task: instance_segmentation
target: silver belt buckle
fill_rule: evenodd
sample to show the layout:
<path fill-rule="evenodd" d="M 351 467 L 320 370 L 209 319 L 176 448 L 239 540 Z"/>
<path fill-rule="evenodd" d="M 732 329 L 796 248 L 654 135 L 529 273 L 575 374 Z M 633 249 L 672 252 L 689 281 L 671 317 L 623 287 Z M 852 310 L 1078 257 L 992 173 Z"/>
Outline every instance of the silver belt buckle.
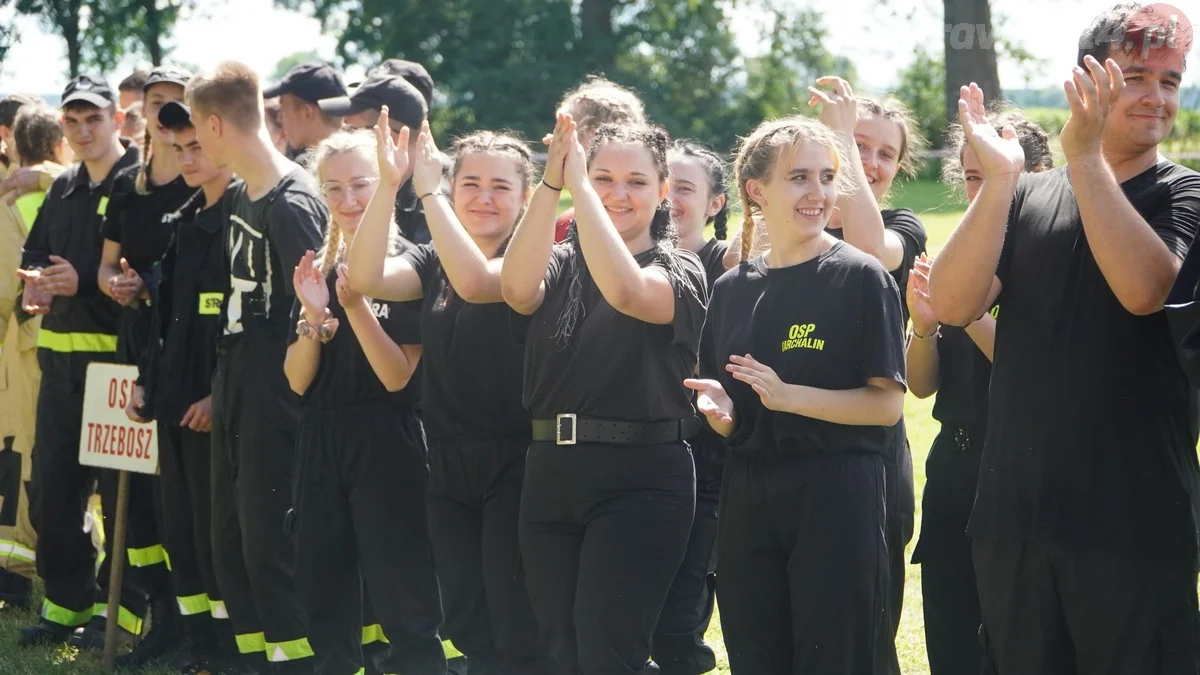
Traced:
<path fill-rule="evenodd" d="M 556 415 L 556 432 L 555 436 L 557 445 L 572 445 L 576 444 L 576 414 L 570 413 Z M 569 430 L 564 439 L 564 422 L 568 422 Z"/>

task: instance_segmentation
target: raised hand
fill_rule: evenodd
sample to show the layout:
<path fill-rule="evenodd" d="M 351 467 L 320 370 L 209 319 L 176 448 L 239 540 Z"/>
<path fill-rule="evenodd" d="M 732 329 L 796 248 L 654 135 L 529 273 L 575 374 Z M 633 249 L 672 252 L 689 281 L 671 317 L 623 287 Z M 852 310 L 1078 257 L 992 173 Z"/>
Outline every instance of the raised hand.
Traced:
<path fill-rule="evenodd" d="M 376 127 L 377 149 L 379 168 L 381 179 L 395 187 L 402 185 L 405 181 L 410 161 L 408 149 L 409 145 L 410 131 L 407 126 L 402 128 L 396 140 L 392 139 L 389 121 L 389 110 L 387 105 L 382 107 Z"/>
<path fill-rule="evenodd" d="M 924 254 L 915 260 L 907 281 L 906 301 L 912 320 L 914 333 L 923 337 L 931 336 L 937 329 L 938 324 L 932 309 L 929 297 L 928 276 L 933 262 Z"/>
<path fill-rule="evenodd" d="M 1113 106 L 1119 98 L 1124 88 L 1124 76 L 1118 64 L 1112 59 L 1107 59 L 1104 65 L 1088 54 L 1084 60 L 1086 69 L 1074 66 L 1072 79 L 1065 82 L 1064 86 L 1071 113 L 1060 134 L 1060 141 L 1068 163 L 1086 154 L 1100 152 L 1102 135 Z"/>
<path fill-rule="evenodd" d="M 731 363 L 726 366 L 726 370 L 731 373 L 734 378 L 751 386 L 754 391 L 759 395 L 764 406 L 770 410 L 779 411 L 784 409 L 787 385 L 782 382 L 773 369 L 755 360 L 750 354 L 744 356 L 730 355 Z"/>
<path fill-rule="evenodd" d="M 543 181 L 556 189 L 561 189 L 565 183 L 565 161 L 570 149 L 571 134 L 576 131 L 577 127 L 570 114 L 560 113 L 557 117 L 554 132 L 543 139 L 544 143 L 548 145 L 547 156 Z"/>
<path fill-rule="evenodd" d="M 821 103 L 821 122 L 835 131 L 853 133 L 857 124 L 857 102 L 851 87 L 847 81 L 839 77 L 833 76 L 826 76 L 816 79 L 816 85 L 832 87 L 830 92 L 811 86 L 807 88 L 812 95 L 808 103 L 811 108 Z"/>
<path fill-rule="evenodd" d="M 684 379 L 684 386 L 697 392 L 697 410 L 711 420 L 723 424 L 732 424 L 734 408 L 732 401 L 719 381 L 706 379 Z"/>
<path fill-rule="evenodd" d="M 337 277 L 335 284 L 335 288 L 338 300 L 342 307 L 348 310 L 353 308 L 358 304 L 364 302 L 364 296 L 360 293 L 355 292 L 350 286 L 348 275 L 348 266 L 344 264 L 339 264 L 336 271 Z"/>
<path fill-rule="evenodd" d="M 128 262 L 125 258 L 121 258 L 120 263 L 122 272 L 120 276 L 110 278 L 109 284 L 112 297 L 121 305 L 128 305 L 142 292 L 144 284 L 140 275 L 129 266 Z"/>
<path fill-rule="evenodd" d="M 296 294 L 304 309 L 307 320 L 312 325 L 318 325 L 324 320 L 329 301 L 329 292 L 325 281 L 315 263 L 315 253 L 309 250 L 300 260 L 294 271 L 293 285 Z"/>
<path fill-rule="evenodd" d="M 994 127 L 988 119 L 982 90 L 974 82 L 969 86 L 960 87 L 959 118 L 967 142 L 974 151 L 984 170 L 985 176 L 1019 175 L 1023 170 L 1025 163 L 1025 155 L 1012 125 L 1006 125 L 1001 133 L 997 133 Z"/>
<path fill-rule="evenodd" d="M 38 285 L 39 289 L 49 294 L 57 296 L 72 297 L 78 292 L 78 273 L 72 264 L 67 259 L 54 255 L 50 255 L 49 259 L 52 264 L 42 269 Z"/>
<path fill-rule="evenodd" d="M 572 129 L 568 134 L 567 149 L 564 165 L 564 178 L 566 186 L 573 192 L 579 192 L 588 180 L 586 161 L 586 154 L 580 141 L 576 130 Z"/>

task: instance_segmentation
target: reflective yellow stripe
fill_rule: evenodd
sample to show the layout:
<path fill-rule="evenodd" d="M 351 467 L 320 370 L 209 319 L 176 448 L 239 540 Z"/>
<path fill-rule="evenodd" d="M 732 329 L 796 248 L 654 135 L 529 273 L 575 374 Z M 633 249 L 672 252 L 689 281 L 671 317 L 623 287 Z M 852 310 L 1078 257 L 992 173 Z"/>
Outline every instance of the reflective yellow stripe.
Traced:
<path fill-rule="evenodd" d="M 140 635 L 142 628 L 142 619 L 123 606 L 119 606 L 118 625 L 123 629 L 133 635 Z M 107 618 L 107 603 L 96 603 L 93 607 L 92 615 Z"/>
<path fill-rule="evenodd" d="M 98 207 L 97 212 L 99 215 L 104 216 L 106 215 L 107 209 L 109 202 L 109 198 L 106 196 L 101 196 Z"/>
<path fill-rule="evenodd" d="M 15 204 L 23 220 L 23 233 L 27 235 L 29 229 L 32 225 L 46 197 L 46 192 L 35 192 L 25 194 L 18 198 Z"/>
<path fill-rule="evenodd" d="M 387 639 L 380 624 L 374 624 L 372 625 L 363 627 L 362 636 L 362 644 L 365 645 L 377 642 L 388 643 Z"/>
<path fill-rule="evenodd" d="M 274 643 L 266 642 L 266 648 L 269 662 L 279 662 L 290 661 L 312 657 L 314 653 L 306 637 L 281 643 Z"/>
<path fill-rule="evenodd" d="M 131 566 L 141 568 L 163 563 L 167 560 L 164 548 L 157 544 L 152 546 L 138 549 L 129 548 L 127 551 L 128 561 Z"/>
<path fill-rule="evenodd" d="M 444 640 L 442 644 L 447 659 L 463 656 L 462 652 L 457 649 L 450 640 Z"/>
<path fill-rule="evenodd" d="M 211 604 L 207 594 L 203 593 L 197 595 L 176 597 L 181 615 L 185 616 L 189 616 L 210 613 L 211 609 Z"/>
<path fill-rule="evenodd" d="M 224 602 L 222 601 L 210 601 L 210 609 L 213 619 L 229 619 L 228 611 Z"/>
<path fill-rule="evenodd" d="M 199 294 L 199 304 L 198 313 L 202 315 L 219 315 L 224 294 L 220 292 L 208 292 Z"/>
<path fill-rule="evenodd" d="M 173 570 L 169 553 L 164 547 L 163 551 L 164 561 L 166 567 L 169 572 Z"/>
<path fill-rule="evenodd" d="M 70 610 L 54 603 L 48 600 L 44 600 L 42 615 L 46 620 L 63 626 L 76 627 L 81 626 L 88 623 L 92 617 L 93 613 L 92 607 L 79 611 Z"/>
<path fill-rule="evenodd" d="M 36 555 L 34 551 L 22 545 L 15 541 L 0 539 L 0 559 L 8 558 L 21 561 L 32 564 L 36 563 Z"/>
<path fill-rule="evenodd" d="M 265 635 L 261 632 L 249 634 L 238 634 L 235 638 L 239 652 L 243 654 L 251 654 L 265 651 L 266 648 Z"/>
<path fill-rule="evenodd" d="M 43 328 L 39 329 L 37 347 L 65 353 L 80 352 L 116 352 L 117 336 L 99 333 L 59 333 Z"/>

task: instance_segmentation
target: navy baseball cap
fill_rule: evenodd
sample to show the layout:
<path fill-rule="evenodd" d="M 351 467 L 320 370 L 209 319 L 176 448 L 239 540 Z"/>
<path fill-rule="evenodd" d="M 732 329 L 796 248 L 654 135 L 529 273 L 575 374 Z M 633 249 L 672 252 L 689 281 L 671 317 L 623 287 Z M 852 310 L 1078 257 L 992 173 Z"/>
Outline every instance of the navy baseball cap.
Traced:
<path fill-rule="evenodd" d="M 395 122 L 416 128 L 427 118 L 428 106 L 420 91 L 404 78 L 394 75 L 376 73 L 368 78 L 349 96 L 324 99 L 318 103 L 321 110 L 332 116 L 343 117 L 371 110 L 379 110 L 385 105 L 389 107 L 390 118 Z"/>
<path fill-rule="evenodd" d="M 384 61 L 367 72 L 366 77 L 389 75 L 400 76 L 411 84 L 422 94 L 428 107 L 432 107 L 434 87 L 434 81 L 424 66 L 419 63 L 397 58 L 392 58 Z M 349 85 L 353 87 L 360 86 L 363 82 L 359 82 Z"/>
<path fill-rule="evenodd" d="M 100 108 L 107 108 L 116 104 L 118 100 L 116 92 L 103 79 L 81 75 L 72 79 L 67 85 L 63 92 L 60 107 L 64 107 L 72 102 L 82 101 Z"/>
<path fill-rule="evenodd" d="M 323 99 L 346 96 L 348 92 L 340 73 L 330 65 L 323 63 L 307 63 L 298 65 L 291 69 L 279 83 L 263 91 L 263 98 L 268 99 L 289 93 L 314 105 Z"/>
<path fill-rule="evenodd" d="M 181 102 L 173 101 L 169 101 L 161 106 L 158 115 L 158 123 L 163 127 L 169 129 L 175 129 L 186 125 L 191 124 L 191 117 L 190 108 Z"/>

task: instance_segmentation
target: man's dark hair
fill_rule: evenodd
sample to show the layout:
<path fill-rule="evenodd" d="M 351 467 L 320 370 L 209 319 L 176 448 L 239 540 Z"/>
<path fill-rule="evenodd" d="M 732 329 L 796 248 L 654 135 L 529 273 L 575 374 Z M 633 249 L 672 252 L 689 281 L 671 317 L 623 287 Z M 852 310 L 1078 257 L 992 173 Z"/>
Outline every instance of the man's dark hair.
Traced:
<path fill-rule="evenodd" d="M 1116 52 L 1131 53 L 1142 59 L 1149 49 L 1166 50 L 1185 56 L 1191 47 L 1192 37 L 1190 25 L 1177 27 L 1171 23 L 1174 18 L 1161 12 L 1159 5 L 1145 5 L 1139 2 L 1123 2 L 1112 7 L 1095 17 L 1079 38 L 1077 58 L 1077 65 L 1086 69 L 1084 58 L 1090 55 L 1102 64 Z"/>
<path fill-rule="evenodd" d="M 19 111 L 24 107 L 30 105 L 45 105 L 43 98 L 30 94 L 14 94 L 4 97 L 0 102 L 0 126 L 12 128 Z"/>
<path fill-rule="evenodd" d="M 63 137 L 59 114 L 55 111 L 42 105 L 23 108 L 15 120 L 13 131 L 17 152 L 23 164 L 28 165 L 57 161 L 56 152 Z"/>
<path fill-rule="evenodd" d="M 144 89 L 149 73 L 142 69 L 138 69 L 122 80 L 117 87 L 119 91 L 136 91 L 140 92 Z"/>

